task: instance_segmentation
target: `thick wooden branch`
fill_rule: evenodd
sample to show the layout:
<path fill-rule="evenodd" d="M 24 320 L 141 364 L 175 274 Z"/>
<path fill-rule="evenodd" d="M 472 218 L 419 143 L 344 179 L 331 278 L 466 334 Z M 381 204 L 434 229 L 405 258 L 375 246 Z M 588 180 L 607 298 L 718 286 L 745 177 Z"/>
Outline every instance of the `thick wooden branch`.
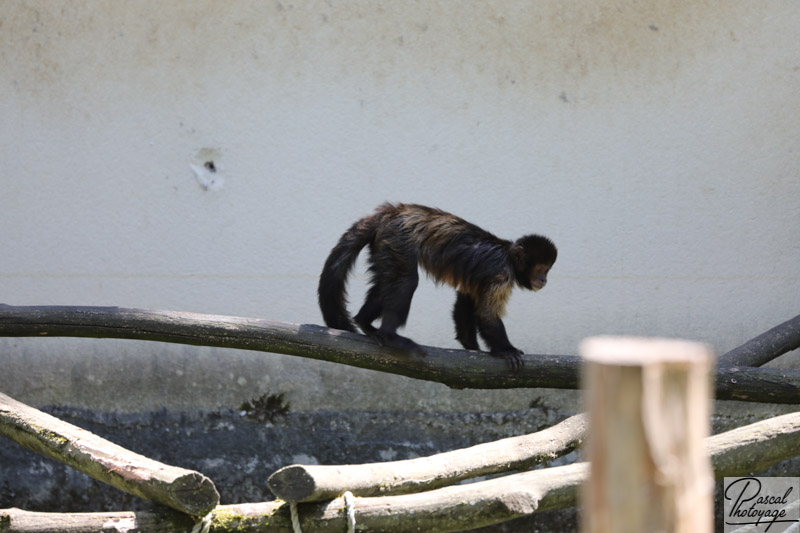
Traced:
<path fill-rule="evenodd" d="M 712 459 L 712 465 L 717 479 L 737 476 L 764 470 L 772 465 L 789 458 L 800 455 L 800 412 L 794 412 L 765 420 L 710 437 L 707 441 L 707 449 Z"/>
<path fill-rule="evenodd" d="M 0 510 L 0 533 L 130 533 L 190 533 L 196 522 L 188 515 L 173 511 L 155 512 L 134 512 L 128 511 L 93 513 L 61 513 L 31 512 L 15 508 Z"/>
<path fill-rule="evenodd" d="M 715 398 L 719 400 L 735 400 L 755 402 L 783 404 L 800 404 L 800 371 L 780 369 L 744 367 L 722 367 L 718 366 L 712 374 L 715 390 Z"/>
<path fill-rule="evenodd" d="M 525 368 L 511 373 L 504 361 L 481 352 L 425 347 L 427 357 L 413 356 L 381 348 L 365 336 L 307 324 L 297 325 L 257 319 L 165 311 L 156 311 L 108 307 L 61 307 L 43 306 L 17 307 L 0 304 L 0 336 L 14 337 L 35 336 L 58 336 L 131 339 L 244 349 L 285 354 L 328 361 L 442 383 L 452 388 L 502 389 L 507 388 L 578 388 L 581 358 L 568 355 L 524 355 Z M 800 404 L 800 371 L 731 367 L 717 369 L 715 380 L 716 398 L 775 403 Z"/>
<path fill-rule="evenodd" d="M 588 470 L 586 462 L 532 471 L 465 485 L 452 486 L 415 494 L 379 497 L 355 498 L 355 513 L 358 530 L 403 532 L 424 531 L 460 531 L 501 522 L 536 512 L 575 506 L 579 486 L 587 479 Z M 744 475 L 800 454 L 800 411 L 756 423 L 706 439 L 716 477 Z M 169 512 L 157 515 L 149 512 L 127 513 L 34 513 L 13 509 L 0 510 L 0 533 L 48 533 L 62 531 L 67 533 L 126 532 L 176 533 L 189 531 L 192 522 L 185 515 Z M 210 533 L 292 533 L 289 506 L 285 501 L 218 506 L 213 512 Z M 339 532 L 346 530 L 345 505 L 342 497 L 330 501 L 297 504 L 304 533 Z M 781 446 L 773 446 L 769 438 L 781 438 Z"/>
<path fill-rule="evenodd" d="M 800 315 L 787 321 L 750 340 L 738 347 L 721 356 L 718 361 L 719 366 L 760 366 L 781 355 L 795 349 L 800 348 Z"/>
<path fill-rule="evenodd" d="M 577 388 L 580 359 L 576 356 L 555 356 L 541 355 L 525 357 L 526 368 L 518 372 L 510 372 L 504 360 L 484 353 L 426 347 L 427 357 L 414 356 L 381 348 L 366 336 L 308 324 L 299 325 L 249 318 L 199 314 L 183 312 L 143 310 L 112 307 L 60 307 L 50 306 L 14 307 L 0 304 L 0 336 L 14 337 L 33 336 L 59 336 L 134 339 L 252 350 L 285 354 L 338 363 L 442 383 L 453 388 L 486 388 L 490 389 L 524 387 Z"/>
<path fill-rule="evenodd" d="M 30 407 L 0 393 L 0 433 L 25 447 L 66 464 L 94 478 L 124 491 L 159 503 L 191 515 L 205 515 L 219 504 L 219 495 L 211 480 L 197 472 L 167 465 L 137 454 L 101 438 L 89 432 Z"/>
<path fill-rule="evenodd" d="M 537 433 L 504 439 L 467 448 L 414 459 L 380 463 L 353 465 L 291 465 L 280 469 L 271 475 L 268 481 L 270 489 L 280 499 L 297 502 L 318 501 L 335 498 L 348 490 L 357 496 L 371 496 L 420 492 L 452 484 L 461 480 L 503 472 L 524 470 L 546 461 L 566 454 L 577 448 L 583 441 L 586 431 L 586 416 L 581 414 L 569 418 L 551 427 Z"/>

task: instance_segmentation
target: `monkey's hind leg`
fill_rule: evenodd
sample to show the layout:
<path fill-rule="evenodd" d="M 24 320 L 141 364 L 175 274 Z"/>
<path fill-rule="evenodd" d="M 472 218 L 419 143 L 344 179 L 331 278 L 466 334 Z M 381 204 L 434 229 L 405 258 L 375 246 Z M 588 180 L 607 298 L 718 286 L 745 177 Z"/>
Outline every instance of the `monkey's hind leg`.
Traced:
<path fill-rule="evenodd" d="M 380 293 L 380 287 L 377 282 L 373 282 L 373 284 L 368 291 L 365 302 L 353 319 L 357 326 L 367 335 L 373 338 L 377 329 L 371 324 L 382 314 L 382 309 Z"/>
<path fill-rule="evenodd" d="M 397 333 L 397 329 L 405 324 L 408 312 L 407 310 L 410 305 L 410 297 L 409 302 L 405 305 L 406 311 L 396 309 L 384 306 L 380 327 L 373 332 L 370 336 L 374 338 L 381 346 L 385 346 L 420 355 L 425 355 L 425 351 L 421 346 L 411 339 Z"/>
<path fill-rule="evenodd" d="M 408 268 L 403 275 L 397 275 L 381 284 L 381 326 L 371 335 L 381 345 L 420 355 L 425 355 L 424 349 L 414 341 L 397 333 L 397 329 L 405 325 L 409 313 L 412 298 L 418 284 L 419 277 L 416 267 L 416 259 L 408 260 Z"/>
<path fill-rule="evenodd" d="M 456 338 L 463 346 L 466 350 L 480 350 L 477 338 L 477 321 L 475 315 L 475 305 L 471 295 L 457 291 L 457 297 L 452 314 L 455 325 L 456 333 Z"/>

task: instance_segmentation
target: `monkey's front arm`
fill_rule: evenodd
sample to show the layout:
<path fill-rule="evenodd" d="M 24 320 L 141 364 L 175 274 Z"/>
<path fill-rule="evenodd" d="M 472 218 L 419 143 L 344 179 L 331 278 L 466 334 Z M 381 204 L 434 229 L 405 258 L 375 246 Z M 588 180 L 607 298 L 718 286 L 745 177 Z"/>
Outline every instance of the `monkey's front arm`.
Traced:
<path fill-rule="evenodd" d="M 524 364 L 522 357 L 523 351 L 513 346 L 509 340 L 503 323 L 499 316 L 485 316 L 477 315 L 477 321 L 478 329 L 481 336 L 490 348 L 490 352 L 493 356 L 505 358 L 511 368 L 515 370 L 522 368 Z"/>
<path fill-rule="evenodd" d="M 522 351 L 514 347 L 509 340 L 503 322 L 499 316 L 488 311 L 479 312 L 472 296 L 461 292 L 457 292 L 457 298 L 453 310 L 453 316 L 456 332 L 456 339 L 468 350 L 479 350 L 477 338 L 478 331 L 487 344 L 492 355 L 505 358 L 512 369 L 518 369 L 523 366 Z"/>

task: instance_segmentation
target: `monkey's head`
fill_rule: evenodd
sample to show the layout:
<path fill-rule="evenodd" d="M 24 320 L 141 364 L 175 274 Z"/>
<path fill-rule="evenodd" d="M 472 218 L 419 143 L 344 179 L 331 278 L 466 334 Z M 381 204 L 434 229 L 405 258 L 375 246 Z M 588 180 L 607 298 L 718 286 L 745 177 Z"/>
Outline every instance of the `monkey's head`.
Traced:
<path fill-rule="evenodd" d="M 547 284 L 547 275 L 557 258 L 557 249 L 551 240 L 541 235 L 527 235 L 515 241 L 511 248 L 510 253 L 514 266 L 516 281 L 521 287 L 535 291 L 542 289 Z"/>

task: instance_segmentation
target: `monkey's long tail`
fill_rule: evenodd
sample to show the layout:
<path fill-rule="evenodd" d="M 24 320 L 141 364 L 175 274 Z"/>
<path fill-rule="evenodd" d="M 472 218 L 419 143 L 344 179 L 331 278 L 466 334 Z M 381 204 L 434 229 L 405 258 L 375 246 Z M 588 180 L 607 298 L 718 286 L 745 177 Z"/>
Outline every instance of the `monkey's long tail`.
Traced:
<path fill-rule="evenodd" d="M 325 324 L 329 327 L 347 331 L 356 332 L 355 328 L 347 311 L 347 299 L 346 286 L 348 276 L 361 250 L 375 238 L 377 227 L 377 217 L 373 215 L 359 220 L 346 231 L 332 250 L 327 259 L 320 276 L 318 291 L 319 304 Z"/>

